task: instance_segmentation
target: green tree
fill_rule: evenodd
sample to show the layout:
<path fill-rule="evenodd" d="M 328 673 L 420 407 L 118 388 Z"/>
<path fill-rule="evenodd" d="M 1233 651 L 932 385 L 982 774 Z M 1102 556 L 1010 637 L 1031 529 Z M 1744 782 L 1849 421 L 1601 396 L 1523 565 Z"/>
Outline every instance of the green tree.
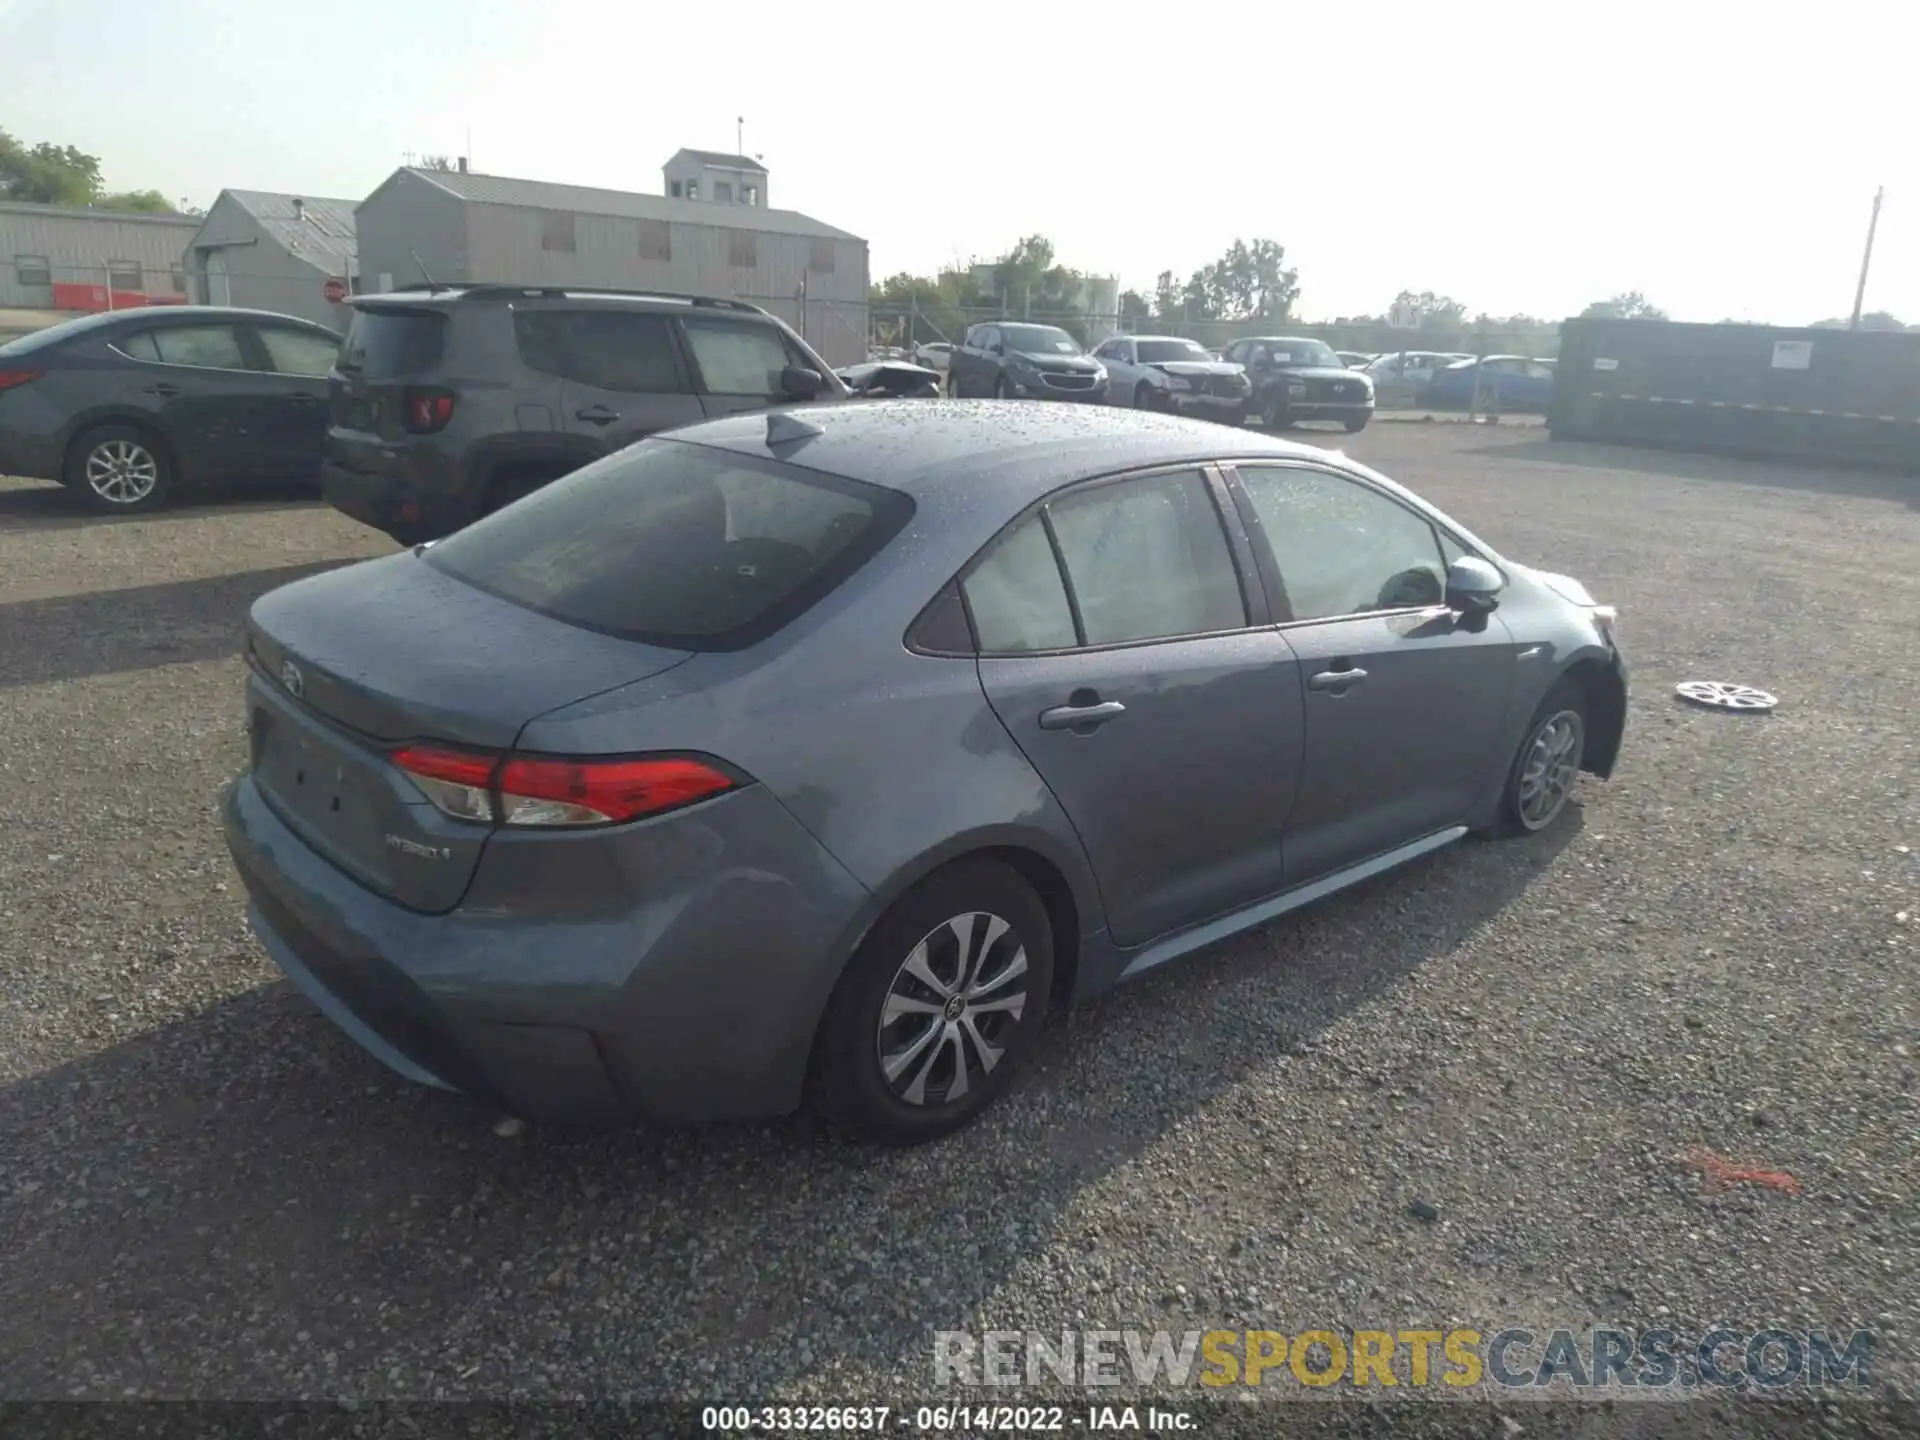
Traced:
<path fill-rule="evenodd" d="M 175 208 L 159 190 L 150 190 L 98 195 L 93 202 L 96 208 L 113 211 L 137 213 L 174 213 Z"/>
<path fill-rule="evenodd" d="M 0 198 L 28 203 L 80 206 L 90 204 L 101 189 L 100 160 L 71 146 L 57 147 L 44 141 L 29 147 L 0 129 Z"/>
<path fill-rule="evenodd" d="M 1450 297 L 1429 291 L 1417 293 L 1404 289 L 1394 299 L 1392 308 L 1412 313 L 1417 327 L 1426 330 L 1457 330 L 1466 320 L 1466 306 Z"/>
<path fill-rule="evenodd" d="M 1650 304 L 1641 292 L 1621 292 L 1610 299 L 1593 302 L 1582 312 L 1582 316 L 1590 318 L 1643 319 L 1661 321 L 1668 319 L 1666 312 Z"/>
<path fill-rule="evenodd" d="M 1146 296 L 1135 290 L 1129 289 L 1121 293 L 1118 300 L 1119 324 L 1123 331 L 1132 332 L 1141 330 L 1152 320 L 1154 313 L 1153 302 Z"/>

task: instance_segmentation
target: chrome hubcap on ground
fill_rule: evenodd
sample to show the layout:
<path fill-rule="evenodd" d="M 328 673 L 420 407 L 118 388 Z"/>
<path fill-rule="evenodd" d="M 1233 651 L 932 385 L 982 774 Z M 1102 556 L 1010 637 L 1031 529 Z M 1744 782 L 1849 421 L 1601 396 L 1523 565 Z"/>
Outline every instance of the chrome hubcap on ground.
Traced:
<path fill-rule="evenodd" d="M 1003 918 L 984 912 L 970 912 L 952 918 L 925 936 L 906 957 L 889 986 L 876 1037 L 876 1053 L 888 1090 L 898 1099 L 915 1106 L 948 1104 L 962 1099 L 994 1070 L 1023 1014 L 1028 1000 L 1028 959 L 1020 937 Z"/>
<path fill-rule="evenodd" d="M 130 504 L 138 502 L 152 493 L 158 481 L 158 464 L 152 453 L 136 442 L 125 440 L 111 440 L 96 446 L 88 455 L 86 465 L 86 481 L 91 490 L 102 499 L 114 504 Z"/>
<path fill-rule="evenodd" d="M 1534 733 L 1523 761 L 1518 794 L 1518 808 L 1523 825 L 1530 831 L 1542 829 L 1558 815 L 1566 803 L 1576 777 L 1583 739 L 1583 721 L 1575 711 L 1561 711 L 1548 718 Z"/>

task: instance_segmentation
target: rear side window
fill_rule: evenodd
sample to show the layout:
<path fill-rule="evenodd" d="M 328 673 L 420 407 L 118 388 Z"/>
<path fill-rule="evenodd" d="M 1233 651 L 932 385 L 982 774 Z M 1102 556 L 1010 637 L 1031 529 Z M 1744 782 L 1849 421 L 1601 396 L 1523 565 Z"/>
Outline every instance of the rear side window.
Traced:
<path fill-rule="evenodd" d="M 678 393 L 684 391 L 668 319 L 663 315 L 583 310 L 533 310 L 514 312 L 516 342 L 523 361 L 533 369 L 594 388 L 633 393 Z"/>
<path fill-rule="evenodd" d="M 377 381 L 420 372 L 435 366 L 443 354 L 446 317 L 437 311 L 405 309 L 363 309 L 356 312 L 339 355 L 338 366 L 342 371 L 359 373 L 366 380 Z"/>
<path fill-rule="evenodd" d="M 767 637 L 826 596 L 899 531 L 913 511 L 910 499 L 897 491 L 670 440 L 651 440 L 592 464 L 440 542 L 424 554 L 425 562 L 490 594 L 568 623 L 675 649 L 735 650 Z"/>
<path fill-rule="evenodd" d="M 225 326 L 194 326 L 170 328 L 148 332 L 162 363 L 202 368 L 238 370 L 249 368 L 236 330 Z"/>

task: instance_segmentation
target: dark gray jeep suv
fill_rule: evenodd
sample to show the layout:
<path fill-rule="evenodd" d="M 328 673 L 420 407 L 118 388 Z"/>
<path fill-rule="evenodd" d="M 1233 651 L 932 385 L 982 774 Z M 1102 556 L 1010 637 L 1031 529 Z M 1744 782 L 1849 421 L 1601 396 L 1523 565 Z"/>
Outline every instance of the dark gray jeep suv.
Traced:
<path fill-rule="evenodd" d="M 731 299 L 497 285 L 444 286 L 355 298 L 353 319 L 330 380 L 331 419 L 322 483 L 329 504 L 407 545 L 437 539 L 596 459 L 650 435 L 710 418 L 799 401 L 849 399 L 847 387 L 793 329 L 757 306 Z"/>

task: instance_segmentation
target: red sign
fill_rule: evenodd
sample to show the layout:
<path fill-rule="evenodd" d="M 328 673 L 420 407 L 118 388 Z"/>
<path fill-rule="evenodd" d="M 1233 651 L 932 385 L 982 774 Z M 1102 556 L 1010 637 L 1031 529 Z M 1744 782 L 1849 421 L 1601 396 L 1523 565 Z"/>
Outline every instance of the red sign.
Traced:
<path fill-rule="evenodd" d="M 326 301 L 332 304 L 340 304 L 348 298 L 349 288 L 346 280 L 336 277 L 330 277 L 325 282 L 323 289 L 323 294 Z"/>

